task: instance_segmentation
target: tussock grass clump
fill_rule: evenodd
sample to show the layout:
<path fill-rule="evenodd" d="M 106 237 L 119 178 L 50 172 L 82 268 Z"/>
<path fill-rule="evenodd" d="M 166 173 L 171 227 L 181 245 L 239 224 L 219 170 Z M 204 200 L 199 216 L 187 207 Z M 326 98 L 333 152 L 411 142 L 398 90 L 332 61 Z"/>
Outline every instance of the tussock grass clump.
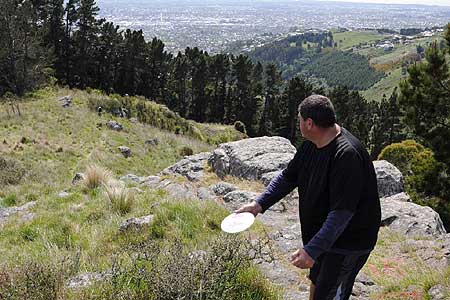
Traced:
<path fill-rule="evenodd" d="M 0 157 L 0 185 L 12 185 L 19 184 L 25 174 L 25 169 L 20 161 L 15 159 L 11 158 Z"/>
<path fill-rule="evenodd" d="M 119 182 L 113 180 L 109 185 L 105 185 L 105 194 L 111 205 L 114 211 L 122 215 L 129 213 L 132 209 L 135 201 L 135 194 L 129 189 Z"/>
<path fill-rule="evenodd" d="M 103 185 L 107 185 L 111 181 L 112 175 L 111 171 L 96 165 L 89 165 L 86 169 L 82 183 L 86 189 L 91 190 L 99 187 Z"/>

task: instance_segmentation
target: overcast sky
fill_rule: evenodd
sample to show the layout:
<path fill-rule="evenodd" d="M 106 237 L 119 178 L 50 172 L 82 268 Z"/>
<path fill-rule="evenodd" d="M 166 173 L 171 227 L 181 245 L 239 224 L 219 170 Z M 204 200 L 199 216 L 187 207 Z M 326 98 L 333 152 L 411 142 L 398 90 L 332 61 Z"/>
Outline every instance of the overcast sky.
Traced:
<path fill-rule="evenodd" d="M 415 0 L 327 0 L 328 1 L 337 1 L 348 2 L 369 3 L 373 3 L 402 4 L 417 4 L 436 5 L 441 5 L 450 6 L 450 0 L 421 0 L 423 1 Z M 321 1 L 325 1 L 325 0 L 321 0 Z"/>

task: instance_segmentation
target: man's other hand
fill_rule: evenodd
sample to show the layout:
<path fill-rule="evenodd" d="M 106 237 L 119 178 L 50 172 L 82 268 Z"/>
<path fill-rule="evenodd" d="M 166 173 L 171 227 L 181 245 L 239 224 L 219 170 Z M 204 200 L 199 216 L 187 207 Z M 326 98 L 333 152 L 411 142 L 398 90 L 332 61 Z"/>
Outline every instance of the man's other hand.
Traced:
<path fill-rule="evenodd" d="M 238 209 L 233 212 L 236 213 L 249 212 L 251 213 L 256 217 L 262 210 L 262 206 L 255 201 L 251 201 L 253 202 L 246 204 L 242 206 Z"/>
<path fill-rule="evenodd" d="M 312 268 L 313 264 L 314 266 L 314 261 L 309 255 L 303 248 L 301 248 L 294 252 L 291 256 L 291 263 L 295 266 L 302 269 L 307 269 Z"/>

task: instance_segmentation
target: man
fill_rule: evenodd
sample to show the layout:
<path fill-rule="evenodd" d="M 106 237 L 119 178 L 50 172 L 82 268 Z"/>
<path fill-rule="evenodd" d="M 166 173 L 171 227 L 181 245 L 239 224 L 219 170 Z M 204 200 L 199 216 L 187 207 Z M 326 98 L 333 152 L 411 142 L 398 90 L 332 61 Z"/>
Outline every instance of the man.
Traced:
<path fill-rule="evenodd" d="M 328 98 L 318 95 L 313 95 L 303 100 L 299 107 L 299 125 L 302 136 L 306 139 L 286 168 L 270 182 L 265 191 L 254 201 L 239 208 L 236 212 L 250 212 L 256 215 L 265 211 L 297 187 L 299 192 L 299 213 L 304 247 L 292 253 L 291 264 L 303 269 L 310 268 L 309 277 L 311 281 L 310 300 L 347 300 L 350 296 L 356 276 L 367 260 L 376 243 L 381 220 L 381 212 L 375 171 L 369 155 L 358 139 L 345 129 L 336 124 L 336 118 L 333 106 Z"/>

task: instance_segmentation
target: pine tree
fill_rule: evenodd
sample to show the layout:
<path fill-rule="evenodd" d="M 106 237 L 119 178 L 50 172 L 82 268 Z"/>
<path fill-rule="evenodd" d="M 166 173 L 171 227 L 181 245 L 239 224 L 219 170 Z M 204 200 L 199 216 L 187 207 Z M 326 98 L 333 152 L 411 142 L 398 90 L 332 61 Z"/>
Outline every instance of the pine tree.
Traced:
<path fill-rule="evenodd" d="M 247 129 L 251 126 L 252 121 L 252 117 L 256 111 L 256 106 L 253 102 L 253 97 L 251 93 L 251 78 L 253 67 L 253 65 L 251 61 L 248 57 L 243 55 L 239 55 L 233 59 L 232 74 L 234 81 L 233 102 L 233 106 L 232 110 L 235 117 L 234 121 L 238 120 L 244 123 Z"/>
<path fill-rule="evenodd" d="M 425 56 L 426 63 L 416 64 L 408 68 L 408 79 L 400 84 L 401 95 L 399 99 L 401 107 L 405 112 L 405 122 L 416 136 L 420 137 L 423 144 L 430 146 L 436 155 L 437 159 L 443 162 L 450 168 L 450 78 L 449 65 L 444 52 L 440 50 L 435 41 L 426 51 Z M 447 45 L 450 45 L 450 23 L 446 31 L 445 38 Z"/>
<path fill-rule="evenodd" d="M 191 67 L 192 82 L 191 80 L 192 87 L 191 96 L 192 110 L 190 116 L 194 121 L 203 122 L 206 118 L 207 106 L 209 102 L 206 95 L 205 89 L 207 85 L 208 66 L 206 61 L 208 56 L 206 52 L 201 51 L 196 47 L 192 49 L 187 48 L 185 53 L 189 60 Z"/>
<path fill-rule="evenodd" d="M 93 75 L 93 80 L 94 86 L 109 93 L 114 92 L 114 84 L 118 75 L 118 70 L 120 54 L 120 47 L 123 41 L 123 38 L 119 30 L 119 27 L 110 22 L 105 22 L 100 28 L 94 59 L 96 68 L 95 75 Z"/>
<path fill-rule="evenodd" d="M 77 8 L 78 23 L 77 21 L 78 30 L 75 32 L 74 39 L 77 46 L 76 69 L 76 73 L 78 77 L 75 81 L 77 85 L 83 88 L 91 84 L 92 79 L 89 75 L 93 72 L 91 68 L 94 64 L 93 58 L 96 44 L 97 42 L 97 34 L 99 30 L 99 25 L 103 22 L 96 19 L 99 9 L 94 0 L 80 0 L 78 10 Z"/>
<path fill-rule="evenodd" d="M 230 71 L 230 62 L 229 57 L 225 54 L 218 54 L 211 58 L 210 66 L 209 66 L 213 88 L 211 108 L 211 121 L 216 122 L 223 122 L 225 114 L 225 102 L 227 94 L 227 78 Z"/>
<path fill-rule="evenodd" d="M 294 146 L 298 141 L 298 126 L 299 122 L 298 117 L 298 106 L 304 99 L 312 94 L 313 88 L 311 84 L 307 83 L 304 79 L 299 77 L 295 77 L 289 81 L 284 97 L 287 98 L 287 109 L 288 107 L 287 115 L 285 119 L 285 124 L 287 133 L 286 136 L 291 142 Z"/>
<path fill-rule="evenodd" d="M 44 30 L 43 43 L 45 47 L 50 48 L 53 54 L 54 62 L 54 67 L 57 73 L 57 78 L 61 78 L 62 74 L 61 73 L 63 69 L 63 45 L 65 36 L 64 27 L 64 0 L 48 0 L 44 7 L 45 11 L 45 18 L 43 21 L 44 24 L 43 29 Z"/>
<path fill-rule="evenodd" d="M 122 44 L 119 53 L 119 60 L 115 85 L 115 91 L 122 94 L 136 95 L 138 88 L 141 85 L 142 75 L 145 65 L 145 58 L 146 44 L 142 30 L 134 31 L 127 29 L 124 34 Z"/>
<path fill-rule="evenodd" d="M 265 77 L 265 100 L 264 109 L 260 123 L 259 130 L 259 135 L 268 135 L 270 136 L 274 134 L 275 126 L 279 122 L 278 118 L 279 116 L 278 97 L 280 93 L 281 83 L 281 75 L 274 64 L 270 64 L 266 66 Z"/>
<path fill-rule="evenodd" d="M 40 83 L 44 78 L 44 69 L 46 65 L 46 54 L 41 46 L 41 40 L 36 9 L 31 1 L 26 0 L 22 1 L 0 1 L 0 95 L 8 91 L 20 96 Z"/>

